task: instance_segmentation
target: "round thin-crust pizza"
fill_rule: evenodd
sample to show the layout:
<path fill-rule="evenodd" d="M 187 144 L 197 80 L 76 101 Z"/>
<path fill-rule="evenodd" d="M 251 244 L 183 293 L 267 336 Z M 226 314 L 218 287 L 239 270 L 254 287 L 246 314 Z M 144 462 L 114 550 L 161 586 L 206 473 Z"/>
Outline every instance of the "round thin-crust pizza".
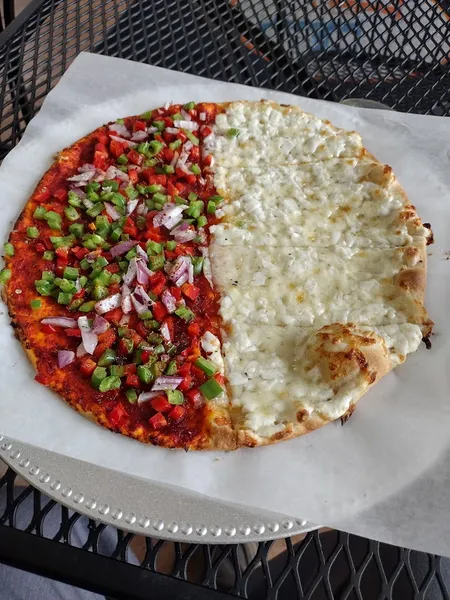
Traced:
<path fill-rule="evenodd" d="M 241 446 L 265 445 L 305 434 L 331 421 L 349 418 L 361 396 L 427 339 L 433 326 L 423 305 L 426 281 L 426 245 L 432 241 L 431 229 L 421 221 L 392 172 L 364 149 L 359 134 L 340 129 L 297 108 L 265 102 L 172 104 L 104 125 L 61 152 L 39 183 L 17 221 L 5 247 L 5 267 L 0 276 L 13 327 L 37 373 L 36 381 L 53 389 L 77 411 L 106 428 L 141 441 L 170 448 L 231 450 Z"/>

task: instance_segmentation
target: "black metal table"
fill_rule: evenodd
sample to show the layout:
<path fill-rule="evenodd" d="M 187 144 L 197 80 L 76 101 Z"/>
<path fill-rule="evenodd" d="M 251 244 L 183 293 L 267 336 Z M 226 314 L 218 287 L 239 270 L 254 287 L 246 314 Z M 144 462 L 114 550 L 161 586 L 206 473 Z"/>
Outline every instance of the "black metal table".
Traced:
<path fill-rule="evenodd" d="M 448 1 L 414 3 L 414 10 L 406 15 L 404 0 L 359 2 L 355 0 L 189 0 L 34 0 L 0 36 L 0 160 L 18 142 L 29 120 L 39 109 L 45 97 L 80 51 L 86 50 L 162 66 L 212 78 L 280 90 L 317 98 L 338 101 L 350 97 L 361 97 L 384 102 L 397 110 L 449 116 L 450 73 L 443 40 L 450 39 Z M 0 480 L 0 561 L 117 598 L 175 598 L 218 599 L 233 596 L 254 598 L 371 599 L 379 598 L 418 599 L 448 598 L 446 562 L 441 558 L 366 540 L 342 532 L 310 533 L 303 539 L 286 539 L 282 546 L 267 541 L 251 547 L 176 544 L 148 538 L 141 541 L 137 552 L 129 552 L 137 538 L 82 517 L 46 498 L 31 487 L 14 486 L 15 475 L 10 469 Z M 107 528 L 114 537 L 114 546 L 105 551 L 101 541 Z M 408 25 L 401 36 L 395 35 L 395 21 Z M 373 24 L 369 34 L 362 34 L 365 18 Z M 59 524 L 52 530 L 45 526 L 50 517 Z M 85 532 L 84 540 L 74 534 L 75 528 Z M 29 518 L 20 513 L 27 506 Z"/>

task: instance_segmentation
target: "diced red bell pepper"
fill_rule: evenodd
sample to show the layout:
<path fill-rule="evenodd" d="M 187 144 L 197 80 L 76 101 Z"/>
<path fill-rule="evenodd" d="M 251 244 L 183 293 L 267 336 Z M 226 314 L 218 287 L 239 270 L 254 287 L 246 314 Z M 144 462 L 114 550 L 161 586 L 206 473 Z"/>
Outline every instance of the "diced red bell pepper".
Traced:
<path fill-rule="evenodd" d="M 67 198 L 68 193 L 67 189 L 63 188 L 57 188 L 57 189 L 53 191 L 53 196 L 56 200 L 60 202 L 64 202 Z"/>
<path fill-rule="evenodd" d="M 162 396 L 158 396 L 150 401 L 152 407 L 155 411 L 163 413 L 165 412 L 169 412 L 172 408 L 172 406 L 168 401 L 166 397 L 161 395 Z"/>
<path fill-rule="evenodd" d="M 185 174 L 184 178 L 185 178 L 188 183 L 188 184 L 193 185 L 197 182 L 197 176 L 193 174 Z"/>
<path fill-rule="evenodd" d="M 179 194 L 183 193 L 186 189 L 186 185 L 183 183 L 179 181 L 178 180 L 175 184 L 175 186 L 178 190 Z"/>
<path fill-rule="evenodd" d="M 166 188 L 167 182 L 167 176 L 163 174 L 158 174 L 148 173 L 148 169 L 142 172 L 143 176 L 147 178 L 149 185 L 161 185 Z"/>
<path fill-rule="evenodd" d="M 151 353 L 150 351 L 146 350 L 142 350 L 141 353 L 141 359 L 144 364 L 149 360 Z"/>
<path fill-rule="evenodd" d="M 188 333 L 191 337 L 195 337 L 200 335 L 201 328 L 199 323 L 195 321 L 192 321 L 188 326 L 187 331 L 188 329 Z"/>
<path fill-rule="evenodd" d="M 92 375 L 92 374 L 97 366 L 97 365 L 89 356 L 85 356 L 81 358 L 81 362 L 80 369 L 82 374 L 87 377 Z"/>
<path fill-rule="evenodd" d="M 65 331 L 66 335 L 70 337 L 74 337 L 81 338 L 81 332 L 79 329 L 73 328 L 66 328 Z"/>
<path fill-rule="evenodd" d="M 167 147 L 168 148 L 164 148 L 163 153 L 165 160 L 170 163 L 172 160 L 174 156 L 174 151 L 171 149 Z"/>
<path fill-rule="evenodd" d="M 74 247 L 72 250 L 73 254 L 74 253 L 78 260 L 82 260 L 89 252 L 90 251 L 86 248 L 79 248 L 79 249 L 75 251 Z"/>
<path fill-rule="evenodd" d="M 169 106 L 168 110 L 168 114 L 170 115 L 174 115 L 180 111 L 182 107 L 180 104 L 173 104 Z"/>
<path fill-rule="evenodd" d="M 169 181 L 167 184 L 167 191 L 169 195 L 174 196 L 178 195 L 178 189 Z"/>
<path fill-rule="evenodd" d="M 190 373 L 192 366 L 190 363 L 185 363 L 179 367 L 177 373 L 178 375 L 183 377 Z"/>
<path fill-rule="evenodd" d="M 123 154 L 127 146 L 123 143 L 116 140 L 111 140 L 110 143 L 110 150 L 114 157 L 118 157 Z"/>
<path fill-rule="evenodd" d="M 146 129 L 146 122 L 144 121 L 139 120 L 135 120 L 133 124 L 133 130 L 134 132 L 141 131 L 145 131 Z"/>
<path fill-rule="evenodd" d="M 199 162 L 200 158 L 200 150 L 199 146 L 193 146 L 191 150 L 190 149 L 190 154 L 189 156 L 191 161 L 197 163 Z"/>
<path fill-rule="evenodd" d="M 196 300 L 200 292 L 200 288 L 199 288 L 194 285 L 189 283 L 186 283 L 181 286 L 181 290 L 184 295 L 188 298 L 194 301 Z"/>
<path fill-rule="evenodd" d="M 66 259 L 61 258 L 57 258 L 56 263 L 56 273 L 58 276 L 62 276 L 65 268 L 68 264 L 68 260 Z"/>
<path fill-rule="evenodd" d="M 99 343 L 96 347 L 93 353 L 94 357 L 98 359 L 110 346 L 108 344 L 104 343 Z"/>
<path fill-rule="evenodd" d="M 166 127 L 172 127 L 174 126 L 174 122 L 172 118 L 169 116 L 165 116 L 163 119 L 165 123 Z"/>
<path fill-rule="evenodd" d="M 162 143 L 164 143 L 164 141 L 161 135 L 160 134 L 156 134 L 155 133 L 154 138 L 157 140 Z"/>
<path fill-rule="evenodd" d="M 126 385 L 134 387 L 140 386 L 139 385 L 140 382 L 138 377 L 136 374 L 128 373 L 126 379 Z"/>
<path fill-rule="evenodd" d="M 204 126 L 204 127 L 200 129 L 200 137 L 204 138 L 208 136 L 212 133 L 212 131 L 209 126 Z"/>
<path fill-rule="evenodd" d="M 123 231 L 125 234 L 129 234 L 132 238 L 136 238 L 138 234 L 138 230 L 137 227 L 134 222 L 130 217 L 128 217 L 125 222 L 125 227 L 124 225 Z"/>
<path fill-rule="evenodd" d="M 49 237 L 44 237 L 43 240 L 42 240 L 45 246 L 48 250 L 53 250 L 54 247 Z"/>
<path fill-rule="evenodd" d="M 35 250 L 40 253 L 42 253 L 44 252 L 46 248 L 45 245 L 39 242 L 35 244 Z"/>
<path fill-rule="evenodd" d="M 176 300 L 176 301 L 180 301 L 182 298 L 181 288 L 175 287 L 175 286 L 170 288 L 170 292 L 172 295 Z"/>
<path fill-rule="evenodd" d="M 119 307 L 117 308 L 112 310 L 103 315 L 108 321 L 116 325 L 118 325 L 123 316 L 123 312 L 121 308 Z"/>
<path fill-rule="evenodd" d="M 134 363 L 129 363 L 131 364 L 124 365 L 124 369 L 125 375 L 134 374 L 136 374 L 137 370 L 137 365 Z"/>
<path fill-rule="evenodd" d="M 223 387 L 225 384 L 225 379 L 223 375 L 219 373 L 218 373 L 214 375 L 214 379 Z"/>
<path fill-rule="evenodd" d="M 210 166 L 212 162 L 212 155 L 208 155 L 204 157 L 203 161 L 203 165 L 206 166 Z"/>
<path fill-rule="evenodd" d="M 59 247 L 61 248 L 57 248 L 56 251 L 55 250 L 57 256 L 64 259 L 68 259 L 68 257 L 69 251 L 67 247 Z"/>
<path fill-rule="evenodd" d="M 113 426 L 116 426 L 120 421 L 123 417 L 128 416 L 126 409 L 124 408 L 122 404 L 117 404 L 111 411 L 108 416 L 109 423 Z"/>
<path fill-rule="evenodd" d="M 203 397 L 199 389 L 197 388 L 192 388 L 188 390 L 184 394 L 190 404 L 197 408 L 203 404 Z"/>
<path fill-rule="evenodd" d="M 105 146 L 101 144 L 97 144 L 96 147 L 101 146 L 105 149 L 104 150 L 100 150 L 96 149 L 94 156 L 93 163 L 95 167 L 99 169 L 106 170 L 107 166 L 107 163 L 109 156 Z"/>
<path fill-rule="evenodd" d="M 138 334 L 137 332 L 132 329 L 130 332 L 130 337 L 132 340 L 136 348 L 139 344 L 143 342 L 143 337 Z"/>
<path fill-rule="evenodd" d="M 162 272 L 158 271 L 153 275 L 150 276 L 149 281 L 151 287 L 157 286 L 161 283 L 166 283 L 166 278 Z"/>
<path fill-rule="evenodd" d="M 86 290 L 85 289 L 81 289 L 73 295 L 73 299 L 78 299 L 83 298 L 86 292 Z"/>
<path fill-rule="evenodd" d="M 128 172 L 129 182 L 134 185 L 135 184 L 138 182 L 139 178 L 139 174 L 137 170 L 138 169 L 130 168 L 129 167 Z"/>
<path fill-rule="evenodd" d="M 98 335 L 99 342 L 102 344 L 106 344 L 108 347 L 112 347 L 117 338 L 117 336 L 116 332 L 113 328 L 109 328 L 109 329 L 102 333 Z"/>
<path fill-rule="evenodd" d="M 50 191 L 46 186 L 42 186 L 36 193 L 35 191 L 34 197 L 33 199 L 38 203 L 42 203 L 46 202 L 50 199 L 51 195 Z"/>
<path fill-rule="evenodd" d="M 176 405 L 171 411 L 168 415 L 169 420 L 177 421 L 181 419 L 184 416 L 185 412 L 185 408 L 180 405 Z"/>
<path fill-rule="evenodd" d="M 171 316 L 165 317 L 164 324 L 166 324 L 169 331 L 170 337 L 173 341 L 174 337 L 175 329 L 174 318 Z"/>
<path fill-rule="evenodd" d="M 143 164 L 144 159 L 144 155 L 140 153 L 133 149 L 131 149 L 128 153 L 127 157 L 130 162 L 134 164 L 139 166 Z"/>
<path fill-rule="evenodd" d="M 183 392 L 187 390 L 191 387 L 192 381 L 192 376 L 188 374 L 184 377 L 183 381 L 179 384 L 178 389 Z"/>
<path fill-rule="evenodd" d="M 159 429 L 167 425 L 167 421 L 165 417 L 160 413 L 156 413 L 149 421 L 150 426 L 155 430 Z"/>
<path fill-rule="evenodd" d="M 152 307 L 152 311 L 154 316 L 157 321 L 161 322 L 167 314 L 167 310 L 163 303 L 161 302 L 156 302 Z"/>
<path fill-rule="evenodd" d="M 148 334 L 147 328 L 145 326 L 142 321 L 139 321 L 135 327 L 136 330 L 138 334 L 144 338 L 146 338 Z M 143 360 L 145 363 L 144 359 Z"/>
<path fill-rule="evenodd" d="M 100 132 L 97 135 L 98 142 L 102 144 L 107 145 L 109 141 L 109 137 L 106 133 Z"/>
<path fill-rule="evenodd" d="M 121 356 L 125 356 L 129 354 L 127 345 L 123 338 L 119 340 L 118 351 Z"/>
<path fill-rule="evenodd" d="M 106 266 L 106 270 L 111 273 L 118 273 L 120 270 L 120 268 L 118 264 L 116 263 L 112 263 Z"/>
<path fill-rule="evenodd" d="M 56 333 L 56 329 L 53 326 L 49 325 L 41 325 L 41 331 L 48 334 L 51 333 Z"/>
<path fill-rule="evenodd" d="M 186 134 L 183 133 L 185 132 L 179 131 L 178 135 L 177 133 L 177 138 L 181 140 L 183 142 L 187 140 L 187 138 Z"/>

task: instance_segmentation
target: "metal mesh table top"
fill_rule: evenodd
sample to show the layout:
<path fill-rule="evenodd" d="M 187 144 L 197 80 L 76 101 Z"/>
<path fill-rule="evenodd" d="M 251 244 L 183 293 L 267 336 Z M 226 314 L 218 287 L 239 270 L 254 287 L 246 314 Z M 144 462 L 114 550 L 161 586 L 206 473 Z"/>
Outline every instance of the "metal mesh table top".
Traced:
<path fill-rule="evenodd" d="M 449 3 L 441 0 L 212 0 L 34 0 L 0 37 L 0 160 L 18 142 L 26 126 L 77 54 L 84 50 L 130 59 L 212 78 L 335 101 L 355 97 L 381 101 L 398 110 L 449 116 Z M 364 599 L 387 598 L 441 599 L 449 597 L 446 586 L 448 565 L 444 559 L 366 540 L 340 532 L 312 533 L 301 539 L 262 543 L 243 547 L 176 544 L 148 538 L 136 538 L 82 517 L 46 498 L 30 487 L 14 487 L 15 474 L 10 470 L 0 481 L 0 560 L 121 598 L 147 598 L 150 588 L 157 598 L 224 598 L 228 595 L 250 598 Z M 76 559 L 80 567 L 76 574 L 71 566 Z"/>
<path fill-rule="evenodd" d="M 379 543 L 338 531 L 319 531 L 274 542 L 220 546 L 177 543 L 128 534 L 79 515 L 49 499 L 30 486 L 14 486 L 16 476 L 10 469 L 0 481 L 0 560 L 120 598 L 148 598 L 148 589 L 153 589 L 156 598 L 208 599 L 238 597 L 260 600 L 304 599 L 317 600 L 373 600 L 377 599 L 406 600 L 443 600 L 449 597 L 447 585 L 450 580 L 450 561 L 439 557 Z"/>

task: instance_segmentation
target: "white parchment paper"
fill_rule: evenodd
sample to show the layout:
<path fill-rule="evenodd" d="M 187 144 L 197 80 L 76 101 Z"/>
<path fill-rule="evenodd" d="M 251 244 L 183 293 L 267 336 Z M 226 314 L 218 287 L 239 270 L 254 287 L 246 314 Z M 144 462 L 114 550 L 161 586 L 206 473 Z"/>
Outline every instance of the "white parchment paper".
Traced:
<path fill-rule="evenodd" d="M 345 428 L 335 423 L 304 437 L 266 448 L 228 453 L 188 453 L 149 447 L 101 429 L 78 415 L 54 394 L 33 380 L 34 374 L 12 332 L 4 306 L 0 318 L 0 433 L 45 449 L 152 480 L 181 486 L 210 496 L 287 514 L 405 545 L 450 555 L 450 264 L 446 251 L 450 250 L 450 119 L 352 108 L 291 95 L 205 79 L 132 62 L 81 53 L 46 100 L 41 111 L 30 124 L 22 140 L 4 161 L 0 171 L 0 239 L 5 239 L 10 228 L 39 179 L 51 163 L 53 154 L 106 121 L 158 107 L 169 100 L 178 102 L 268 98 L 279 102 L 295 104 L 321 117 L 330 119 L 335 125 L 360 132 L 369 151 L 392 166 L 424 222 L 431 221 L 437 242 L 429 248 L 429 281 L 426 306 L 436 324 L 432 351 L 423 347 L 364 397 Z"/>

